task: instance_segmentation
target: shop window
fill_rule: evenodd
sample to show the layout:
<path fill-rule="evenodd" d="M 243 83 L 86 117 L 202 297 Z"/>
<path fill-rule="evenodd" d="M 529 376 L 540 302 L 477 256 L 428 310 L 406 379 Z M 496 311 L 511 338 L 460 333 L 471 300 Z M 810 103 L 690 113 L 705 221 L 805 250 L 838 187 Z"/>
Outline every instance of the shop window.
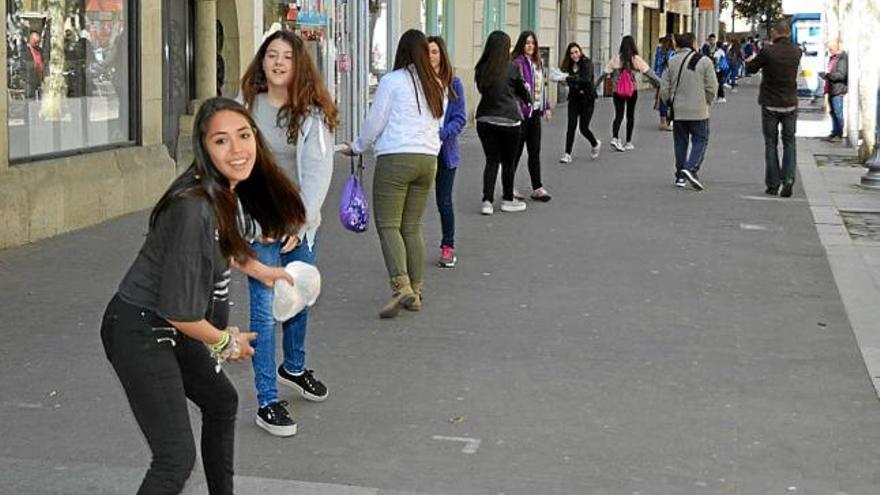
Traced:
<path fill-rule="evenodd" d="M 134 0 L 7 0 L 7 66 L 9 157 L 13 162 L 73 153 L 83 150 L 133 143 L 134 115 L 132 104 L 135 95 L 132 73 L 134 63 L 131 44 L 139 38 L 131 31 L 134 25 L 132 15 Z"/>
<path fill-rule="evenodd" d="M 263 0 L 263 25 L 264 39 L 272 32 L 281 29 L 293 31 L 304 41 L 307 50 L 321 74 L 328 78 L 328 62 L 327 44 L 330 39 L 330 26 L 331 6 L 327 0 L 303 0 L 295 1 Z"/>
<path fill-rule="evenodd" d="M 485 40 L 492 31 L 499 30 L 506 30 L 507 26 L 507 0 L 484 0 L 483 31 L 483 39 Z"/>

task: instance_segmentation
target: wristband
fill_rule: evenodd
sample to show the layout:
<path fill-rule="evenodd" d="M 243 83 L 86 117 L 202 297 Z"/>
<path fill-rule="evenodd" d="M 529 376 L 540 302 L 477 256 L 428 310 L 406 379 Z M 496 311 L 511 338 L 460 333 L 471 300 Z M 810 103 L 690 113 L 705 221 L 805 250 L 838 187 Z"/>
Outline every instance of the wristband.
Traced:
<path fill-rule="evenodd" d="M 238 327 L 229 327 L 229 329 L 224 330 L 225 338 L 213 346 L 211 346 L 211 355 L 216 361 L 215 371 L 219 373 L 221 369 L 221 365 L 229 359 L 237 359 L 241 352 L 238 337 L 240 333 Z M 218 345 L 223 342 L 223 346 Z"/>
<path fill-rule="evenodd" d="M 224 330 L 222 333 L 223 334 L 220 340 L 216 343 L 208 346 L 211 353 L 213 357 L 217 357 L 226 347 L 229 343 L 231 337 L 229 332 Z"/>

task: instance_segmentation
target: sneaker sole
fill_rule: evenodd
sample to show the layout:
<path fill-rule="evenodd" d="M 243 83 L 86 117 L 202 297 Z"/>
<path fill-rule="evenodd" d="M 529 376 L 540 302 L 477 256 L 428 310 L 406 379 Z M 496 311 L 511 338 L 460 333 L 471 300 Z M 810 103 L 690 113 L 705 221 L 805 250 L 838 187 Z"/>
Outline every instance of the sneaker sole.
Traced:
<path fill-rule="evenodd" d="M 319 396 L 312 394 L 308 392 L 304 389 L 294 382 L 288 380 L 276 374 L 278 383 L 295 391 L 299 393 L 301 397 L 309 401 L 314 402 L 322 402 L 326 400 L 329 395 L 329 392 L 323 396 Z"/>
<path fill-rule="evenodd" d="M 696 190 L 700 191 L 704 191 L 704 186 L 686 170 L 682 172 L 686 179 Z"/>
<path fill-rule="evenodd" d="M 454 259 L 450 262 L 438 261 L 437 266 L 443 268 L 454 268 L 456 264 L 457 259 Z"/>
<path fill-rule="evenodd" d="M 294 436 L 297 432 L 297 425 L 295 424 L 288 426 L 282 426 L 272 425 L 266 422 L 257 415 L 256 422 L 257 426 L 263 429 L 273 436 L 282 437 L 287 437 Z"/>
<path fill-rule="evenodd" d="M 486 210 L 481 210 L 481 215 L 486 216 L 490 216 L 494 214 L 494 210 L 490 211 Z"/>
<path fill-rule="evenodd" d="M 543 196 L 539 197 L 534 197 L 530 198 L 534 201 L 547 203 L 545 202 L 547 202 L 551 201 L 552 197 L 550 196 Z"/>
<path fill-rule="evenodd" d="M 501 210 L 502 211 L 508 213 L 513 213 L 526 211 L 526 208 L 516 209 L 506 209 L 502 207 Z"/>

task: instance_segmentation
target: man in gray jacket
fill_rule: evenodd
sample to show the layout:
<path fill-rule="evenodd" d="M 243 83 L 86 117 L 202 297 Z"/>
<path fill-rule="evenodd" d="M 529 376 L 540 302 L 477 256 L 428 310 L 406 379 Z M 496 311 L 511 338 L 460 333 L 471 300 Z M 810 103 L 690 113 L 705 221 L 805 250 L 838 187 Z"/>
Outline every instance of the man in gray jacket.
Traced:
<path fill-rule="evenodd" d="M 669 103 L 672 115 L 675 156 L 675 186 L 684 187 L 689 183 L 697 190 L 703 190 L 704 186 L 699 180 L 698 175 L 708 144 L 710 110 L 719 87 L 712 58 L 703 55 L 694 49 L 694 35 L 689 33 L 675 35 L 676 52 L 663 75 L 660 92 L 660 99 Z M 688 156 L 689 144 L 691 148 Z"/>

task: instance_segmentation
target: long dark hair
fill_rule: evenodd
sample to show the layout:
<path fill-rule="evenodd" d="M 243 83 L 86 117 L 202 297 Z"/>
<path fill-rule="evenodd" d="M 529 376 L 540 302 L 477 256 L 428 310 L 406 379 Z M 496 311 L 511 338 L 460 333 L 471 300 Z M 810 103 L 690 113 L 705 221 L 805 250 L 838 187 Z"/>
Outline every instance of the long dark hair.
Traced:
<path fill-rule="evenodd" d="M 277 238 L 296 233 L 305 220 L 305 208 L 297 188 L 275 163 L 251 116 L 242 104 L 228 98 L 216 97 L 205 101 L 201 106 L 194 120 L 192 144 L 194 155 L 193 163 L 171 185 L 152 210 L 149 225 L 153 228 L 163 210 L 175 199 L 186 196 L 201 196 L 208 200 L 215 213 L 218 226 L 220 247 L 224 255 L 242 262 L 253 254 L 239 227 L 238 203 L 239 199 L 245 213 L 251 220 L 259 223 L 265 235 Z M 244 117 L 253 130 L 256 141 L 256 154 L 254 167 L 249 177 L 237 185 L 233 192 L 226 177 L 218 170 L 210 157 L 205 144 L 209 123 L 214 116 L 223 111 L 232 111 Z"/>
<path fill-rule="evenodd" d="M 403 34 L 399 41 L 394 63 L 393 70 L 414 66 L 416 72 L 432 114 L 436 118 L 443 117 L 443 88 L 437 78 L 430 64 L 429 51 L 427 38 L 420 30 L 410 29 Z"/>
<path fill-rule="evenodd" d="M 428 36 L 427 38 L 428 44 L 433 43 L 437 45 L 440 56 L 440 66 L 437 75 L 443 87 L 447 88 L 447 93 L 450 100 L 454 100 L 458 98 L 452 86 L 452 82 L 454 75 L 454 71 L 450 60 L 445 42 L 441 36 Z"/>
<path fill-rule="evenodd" d="M 525 45 L 529 37 L 533 38 L 534 47 L 534 51 L 530 58 L 532 62 L 538 67 L 542 67 L 542 60 L 539 53 L 538 46 L 538 42 L 536 34 L 532 31 L 527 30 L 522 32 L 519 36 L 513 50 L 512 57 L 515 58 L 521 55 L 525 55 Z"/>
<path fill-rule="evenodd" d="M 486 40 L 483 52 L 475 67 L 475 82 L 480 90 L 491 89 L 497 81 L 505 78 L 511 64 L 510 45 L 511 41 L 509 36 L 504 31 L 493 31 Z"/>
<path fill-rule="evenodd" d="M 338 124 L 338 112 L 333 100 L 301 39 L 295 33 L 285 30 L 279 30 L 267 37 L 250 63 L 241 81 L 242 96 L 247 108 L 252 109 L 256 94 L 268 91 L 267 78 L 263 67 L 263 63 L 269 46 L 273 41 L 280 39 L 286 42 L 293 49 L 292 79 L 288 87 L 288 103 L 278 110 L 277 122 L 280 127 L 287 127 L 287 143 L 296 144 L 300 128 L 305 117 L 315 108 L 320 109 L 323 115 L 324 123 L 330 131 L 335 130 Z"/>
<path fill-rule="evenodd" d="M 634 67 L 634 57 L 639 55 L 633 36 L 628 35 L 623 37 L 620 44 L 619 53 L 622 68 L 630 69 L 631 71 Z"/>
<path fill-rule="evenodd" d="M 576 42 L 571 42 L 566 46 L 565 54 L 560 64 L 560 69 L 564 72 L 570 72 L 573 62 L 570 55 L 572 48 L 578 48 L 581 54 L 581 60 L 586 57 L 580 45 Z"/>

